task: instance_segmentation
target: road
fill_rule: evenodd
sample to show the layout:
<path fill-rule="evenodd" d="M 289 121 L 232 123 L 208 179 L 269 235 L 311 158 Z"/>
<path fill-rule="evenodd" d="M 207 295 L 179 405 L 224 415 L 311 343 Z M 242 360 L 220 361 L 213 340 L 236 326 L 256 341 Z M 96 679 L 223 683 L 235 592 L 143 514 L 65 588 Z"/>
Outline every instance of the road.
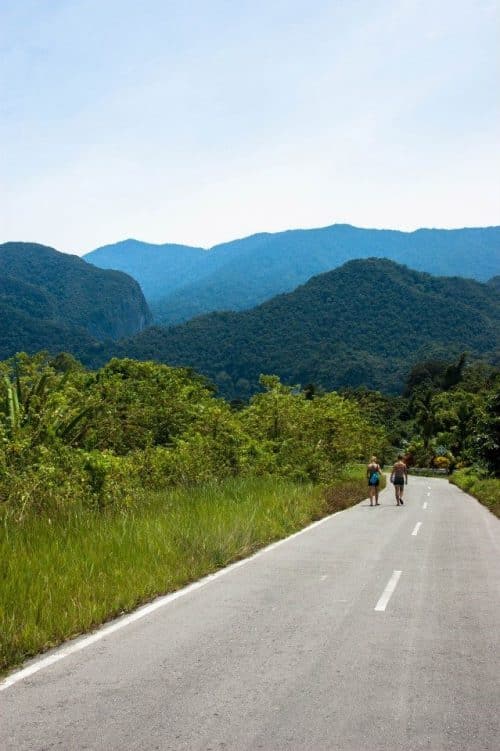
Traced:
<path fill-rule="evenodd" d="M 339 513 L 170 599 L 159 600 L 154 611 L 141 611 L 136 621 L 119 620 L 114 631 L 99 632 L 94 642 L 76 641 L 76 651 L 53 651 L 50 664 L 32 662 L 32 675 L 16 674 L 0 687 L 0 748 L 4 751 L 45 751 L 49 749 L 107 751 L 287 750 L 384 751 L 430 749 L 434 751 L 497 751 L 500 747 L 499 570 L 500 522 L 483 507 L 443 479 L 410 478 L 404 507 L 395 507 L 391 487 L 381 494 L 381 507 L 370 508 L 366 501 L 344 512 Z"/>

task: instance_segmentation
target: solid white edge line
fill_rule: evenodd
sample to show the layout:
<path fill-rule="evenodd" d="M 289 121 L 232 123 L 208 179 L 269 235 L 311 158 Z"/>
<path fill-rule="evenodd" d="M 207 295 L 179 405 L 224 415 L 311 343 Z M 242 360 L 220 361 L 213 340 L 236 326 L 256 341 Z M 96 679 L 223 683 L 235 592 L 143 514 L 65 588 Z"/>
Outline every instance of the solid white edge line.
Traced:
<path fill-rule="evenodd" d="M 394 570 L 392 575 L 374 609 L 376 611 L 381 612 L 385 611 L 387 605 L 396 587 L 400 577 L 403 571 Z"/>
<path fill-rule="evenodd" d="M 46 657 L 35 658 L 36 661 L 26 667 L 16 671 L 0 682 L 0 692 L 24 679 L 93 644 L 111 634 L 146 616 L 195 590 L 200 588 L 267 553 L 273 549 L 315 528 L 336 517 L 340 512 L 336 512 L 316 521 L 304 528 L 263 548 L 250 556 L 231 564 L 220 570 L 169 594 L 160 596 L 150 603 L 142 606 L 130 614 L 120 617 L 108 625 L 103 626 L 88 636 L 79 638 L 65 646 L 57 647 L 55 652 Z"/>
<path fill-rule="evenodd" d="M 416 536 L 422 524 L 422 522 L 417 522 L 411 534 L 413 535 L 411 536 Z"/>

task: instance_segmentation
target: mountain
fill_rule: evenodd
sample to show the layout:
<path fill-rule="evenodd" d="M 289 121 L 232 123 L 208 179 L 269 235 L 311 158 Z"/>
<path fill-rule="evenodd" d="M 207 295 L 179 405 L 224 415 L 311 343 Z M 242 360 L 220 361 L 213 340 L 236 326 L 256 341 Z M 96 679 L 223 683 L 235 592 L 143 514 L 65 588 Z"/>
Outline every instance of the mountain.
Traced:
<path fill-rule="evenodd" d="M 0 357 L 5 358 L 18 351 L 75 349 L 76 345 L 90 347 L 99 340 L 114 339 L 135 334 L 151 323 L 151 314 L 138 283 L 121 271 L 104 271 L 92 266 L 76 256 L 63 253 L 42 245 L 12 242 L 0 245 Z"/>
<path fill-rule="evenodd" d="M 311 382 L 328 389 L 364 385 L 390 394 L 400 391 L 412 363 L 426 358 L 455 356 L 463 350 L 494 361 L 500 356 L 500 296 L 493 286 L 457 277 L 434 277 L 384 259 L 352 260 L 336 270 L 316 276 L 293 292 L 281 295 L 249 311 L 213 313 L 170 328 L 152 327 L 134 337 L 88 354 L 87 361 L 97 365 L 114 355 L 153 360 L 192 367 L 214 381 L 226 397 L 246 397 L 257 389 L 259 373 L 278 374 L 285 382 L 306 384 Z"/>
<path fill-rule="evenodd" d="M 500 227 L 458 229 L 454 230 L 422 229 L 412 232 L 364 229 L 346 225 L 334 225 L 320 229 L 294 230 L 271 234 L 263 233 L 215 246 L 208 251 L 184 246 L 153 246 L 135 241 L 128 241 L 94 251 L 84 257 L 90 262 L 128 271 L 137 279 L 143 288 L 157 322 L 165 324 L 177 323 L 210 311 L 249 309 L 281 293 L 291 291 L 313 276 L 336 268 L 349 260 L 372 257 L 384 257 L 418 270 L 438 275 L 469 277 L 483 282 L 498 273 L 500 265 Z"/>
<path fill-rule="evenodd" d="M 118 269 L 128 274 L 138 281 L 147 299 L 150 303 L 197 279 L 199 274 L 198 270 L 203 264 L 204 259 L 209 254 L 204 249 L 184 245 L 170 244 L 157 245 L 138 241 L 133 239 L 129 239 L 115 244 L 103 246 L 92 251 L 84 256 L 85 260 L 102 269 Z"/>

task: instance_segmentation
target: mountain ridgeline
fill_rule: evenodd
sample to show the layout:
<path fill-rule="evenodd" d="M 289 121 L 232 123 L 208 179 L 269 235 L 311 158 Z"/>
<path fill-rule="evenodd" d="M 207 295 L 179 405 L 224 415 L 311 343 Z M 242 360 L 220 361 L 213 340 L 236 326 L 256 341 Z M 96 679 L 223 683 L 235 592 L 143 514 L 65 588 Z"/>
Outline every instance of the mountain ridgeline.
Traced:
<path fill-rule="evenodd" d="M 153 245 L 131 240 L 100 248 L 86 255 L 85 259 L 96 266 L 123 270 L 139 281 L 152 310 L 157 323 L 169 325 L 185 321 L 197 315 L 213 311 L 249 309 L 279 294 L 291 291 L 315 275 L 335 269 L 349 260 L 373 257 L 383 257 L 435 275 L 468 277 L 483 282 L 498 273 L 500 254 L 500 227 L 470 228 L 453 230 L 421 229 L 414 232 L 362 229 L 347 225 L 334 225 L 320 229 L 294 230 L 270 234 L 263 233 L 215 246 L 209 250 L 179 245 Z"/>
<path fill-rule="evenodd" d="M 223 395 L 232 398 L 244 398 L 256 391 L 260 373 L 276 374 L 289 384 L 315 384 L 329 390 L 363 385 L 387 393 L 396 393 L 402 390 L 405 378 L 412 363 L 432 357 L 455 357 L 461 350 L 498 364 L 500 345 L 500 296 L 495 286 L 457 277 L 437 277 L 418 272 L 384 259 L 363 259 L 349 262 L 337 269 L 317 276 L 290 293 L 281 295 L 249 311 L 212 313 L 171 328 L 153 327 L 129 339 L 82 354 L 89 365 L 100 365 L 112 356 L 136 358 L 192 367 L 213 381 Z"/>
<path fill-rule="evenodd" d="M 189 284 L 198 278 L 204 261 L 208 256 L 208 250 L 184 245 L 172 244 L 157 245 L 129 239 L 118 243 L 101 247 L 85 255 L 85 260 L 102 269 L 118 269 L 130 275 L 139 282 L 148 302 L 153 302 L 164 297 L 175 289 Z"/>
<path fill-rule="evenodd" d="M 139 284 L 121 271 L 104 271 L 85 262 L 79 257 L 59 252 L 46 246 L 31 243 L 11 242 L 0 245 L 0 357 L 5 358 L 21 350 L 32 352 L 43 349 L 50 351 L 71 351 L 96 346 L 101 340 L 122 338 L 139 332 L 151 323 L 152 317 Z"/>

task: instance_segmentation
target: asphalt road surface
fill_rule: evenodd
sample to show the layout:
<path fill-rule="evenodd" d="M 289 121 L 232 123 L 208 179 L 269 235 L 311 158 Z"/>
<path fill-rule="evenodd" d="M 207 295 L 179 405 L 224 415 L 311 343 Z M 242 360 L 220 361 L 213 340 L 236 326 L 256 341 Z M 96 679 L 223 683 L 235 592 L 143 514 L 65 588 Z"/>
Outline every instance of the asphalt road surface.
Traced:
<path fill-rule="evenodd" d="M 50 654 L 49 663 L 36 661 L 0 685 L 0 748 L 4 751 L 81 750 L 103 751 L 295 749 L 348 751 L 381 751 L 429 749 L 433 751 L 498 751 L 500 747 L 499 570 L 500 522 L 484 508 L 445 480 L 410 477 L 403 508 L 394 504 L 392 486 L 381 494 L 381 507 L 370 508 L 367 502 L 339 513 L 172 598 L 164 598 L 136 615 L 136 620 L 122 619 L 90 641 L 80 640 Z"/>

